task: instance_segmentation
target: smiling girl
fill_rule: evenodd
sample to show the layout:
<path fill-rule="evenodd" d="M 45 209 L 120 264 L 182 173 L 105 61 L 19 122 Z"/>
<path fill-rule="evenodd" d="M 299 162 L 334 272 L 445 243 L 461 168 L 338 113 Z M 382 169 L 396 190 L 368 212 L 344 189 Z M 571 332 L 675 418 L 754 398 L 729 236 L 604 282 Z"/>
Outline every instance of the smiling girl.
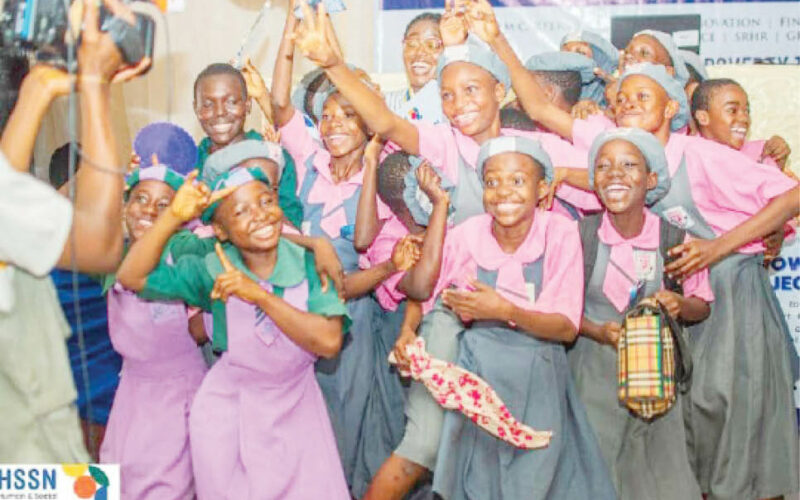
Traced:
<path fill-rule="evenodd" d="M 185 304 L 179 301 L 149 301 L 117 282 L 108 291 L 109 334 L 114 348 L 123 358 L 123 365 L 106 432 L 100 451 L 100 460 L 104 463 L 117 463 L 121 465 L 122 493 L 126 498 L 148 499 L 175 498 L 190 498 L 195 494 L 189 443 L 189 408 L 206 372 L 205 362 L 189 330 L 189 318 Z M 182 176 L 163 164 L 135 170 L 129 178 L 127 198 L 124 209 L 124 220 L 130 244 L 134 244 L 150 230 L 160 214 L 168 208 L 183 181 Z M 161 259 L 165 266 L 173 262 L 166 253 Z"/>
<path fill-rule="evenodd" d="M 685 277 L 708 267 L 716 301 L 708 320 L 692 328 L 694 379 L 689 408 L 690 452 L 702 491 L 711 498 L 722 497 L 767 498 L 799 490 L 798 442 L 792 395 L 797 357 L 790 344 L 788 331 L 761 263 L 765 246 L 761 240 L 800 213 L 800 186 L 773 167 L 762 165 L 726 146 L 697 137 L 674 133 L 685 125 L 689 114 L 683 85 L 669 75 L 665 67 L 644 63 L 628 68 L 620 79 L 615 108 L 616 126 L 638 128 L 653 134 L 665 148 L 671 183 L 668 193 L 650 209 L 668 222 L 688 231 L 695 239 L 671 249 L 670 255 L 679 257 L 665 268 L 675 277 Z M 524 68 L 502 35 L 491 38 L 491 44 L 511 70 L 514 87 L 527 114 L 588 152 L 596 136 L 615 125 L 604 118 L 575 119 L 549 103 L 540 87 Z M 494 16 L 487 2 L 475 15 Z"/>
<path fill-rule="evenodd" d="M 576 338 L 581 316 L 583 272 L 580 243 L 575 223 L 558 214 L 537 210 L 539 198 L 545 194 L 553 173 L 550 159 L 537 142 L 521 137 L 503 137 L 488 140 L 479 148 L 478 167 L 484 187 L 483 198 L 486 214 L 475 216 L 449 231 L 440 254 L 441 270 L 424 291 L 441 300 L 463 323 L 456 362 L 490 383 L 516 420 L 539 429 L 553 430 L 553 436 L 547 449 L 521 450 L 483 431 L 458 412 L 446 413 L 434 475 L 434 490 L 447 499 L 560 498 L 617 498 L 569 372 L 565 346 Z M 423 273 L 425 268 L 419 265 L 408 273 Z"/>
<path fill-rule="evenodd" d="M 689 463 L 682 411 L 683 396 L 668 413 L 648 422 L 635 416 L 618 402 L 617 344 L 634 289 L 640 298 L 654 296 L 674 318 L 689 322 L 703 321 L 710 313 L 709 303 L 713 298 L 706 269 L 683 282 L 683 295 L 663 288 L 665 257 L 660 250 L 666 246 L 662 240 L 681 242 L 683 232 L 670 226 L 646 208 L 664 195 L 669 188 L 670 180 L 663 148 L 655 137 L 641 130 L 620 128 L 601 134 L 595 141 L 590 152 L 591 182 L 605 208 L 604 212 L 580 222 L 586 258 L 593 259 L 584 266 L 588 270 L 584 308 L 578 339 L 568 355 L 580 399 L 584 405 L 620 498 L 627 499 L 699 499 L 700 490 Z M 587 250 L 593 240 L 596 251 Z"/>
<path fill-rule="evenodd" d="M 207 375 L 192 404 L 190 423 L 192 459 L 198 498 L 278 498 L 297 499 L 316 498 L 349 499 L 325 405 L 312 368 L 317 357 L 333 358 L 338 354 L 349 318 L 333 287 L 323 293 L 311 254 L 281 237 L 282 215 L 275 192 L 260 168 L 236 168 L 217 177 L 212 194 L 205 185 L 187 182 L 148 232 L 132 248 L 119 270 L 119 281 L 144 297 L 161 300 L 177 299 L 213 313 L 213 344 L 222 355 Z M 170 238 L 181 225 L 203 213 L 203 221 L 211 224 L 222 245 L 206 255 L 181 255 L 172 266 L 160 264 L 158 258 L 165 246 L 173 248 Z"/>

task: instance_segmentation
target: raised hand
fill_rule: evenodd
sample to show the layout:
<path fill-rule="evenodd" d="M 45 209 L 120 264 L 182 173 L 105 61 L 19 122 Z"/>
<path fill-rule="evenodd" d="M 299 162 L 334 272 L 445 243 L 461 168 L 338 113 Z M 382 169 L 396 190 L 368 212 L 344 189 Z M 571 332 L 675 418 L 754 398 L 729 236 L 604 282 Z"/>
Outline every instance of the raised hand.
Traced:
<path fill-rule="evenodd" d="M 201 182 L 195 182 L 199 171 L 195 170 L 187 175 L 183 184 L 177 192 L 170 206 L 171 213 L 182 221 L 188 221 L 197 218 L 209 206 L 215 202 L 223 198 L 235 190 L 237 186 L 231 186 L 212 193 L 210 189 L 206 185 Z"/>
<path fill-rule="evenodd" d="M 441 186 L 441 179 L 432 168 L 429 162 L 424 161 L 417 170 L 415 174 L 421 190 L 426 194 L 434 205 L 441 203 L 449 203 L 449 194 Z"/>
<path fill-rule="evenodd" d="M 224 272 L 217 276 L 210 295 L 211 299 L 226 301 L 232 295 L 250 303 L 255 303 L 267 292 L 258 284 L 241 271 L 234 267 L 223 250 L 219 242 L 215 243 L 215 251 L 223 266 Z"/>
<path fill-rule="evenodd" d="M 482 39 L 486 43 L 491 44 L 500 34 L 500 29 L 496 19 L 495 13 L 488 0 L 463 0 L 466 6 L 466 19 L 470 31 Z"/>
<path fill-rule="evenodd" d="M 466 39 L 468 31 L 468 27 L 465 19 L 463 10 L 459 10 L 456 5 L 456 0 L 446 0 L 445 7 L 445 11 L 440 20 L 439 26 L 442 39 L 444 46 L 450 46 L 462 44 Z"/>
<path fill-rule="evenodd" d="M 406 235 L 395 244 L 392 254 L 392 264 L 396 271 L 404 272 L 414 266 L 421 256 L 421 249 L 423 242 L 423 237 L 419 235 Z"/>
<path fill-rule="evenodd" d="M 316 16 L 306 2 L 302 2 L 301 7 L 305 15 L 292 36 L 296 46 L 303 54 L 307 58 L 322 68 L 328 68 L 342 62 L 341 51 L 332 36 L 333 30 L 322 1 L 317 6 Z"/>

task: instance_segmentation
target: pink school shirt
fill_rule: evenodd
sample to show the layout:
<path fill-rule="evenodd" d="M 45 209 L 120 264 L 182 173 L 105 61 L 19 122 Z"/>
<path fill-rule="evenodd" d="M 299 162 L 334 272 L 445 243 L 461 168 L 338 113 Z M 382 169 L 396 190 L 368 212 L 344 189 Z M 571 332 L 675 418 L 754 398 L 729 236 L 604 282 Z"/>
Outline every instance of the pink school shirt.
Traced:
<path fill-rule="evenodd" d="M 409 233 L 408 229 L 393 214 L 384 224 L 372 244 L 365 253 L 359 256 L 359 266 L 364 270 L 378 265 L 390 259 L 395 245 L 398 241 Z M 378 302 L 385 310 L 396 311 L 400 302 L 405 299 L 405 294 L 396 288 L 405 273 L 396 272 L 377 286 L 375 292 Z"/>
<path fill-rule="evenodd" d="M 739 151 L 752 160 L 767 165 L 778 167 L 777 163 L 771 157 L 767 157 L 762 160 L 761 157 L 765 145 L 767 141 L 765 140 L 754 140 L 745 142 Z"/>
<path fill-rule="evenodd" d="M 418 129 L 420 155 L 442 170 L 454 183 L 458 183 L 458 162 L 460 156 L 470 168 L 475 169 L 480 148 L 479 144 L 471 138 L 466 136 L 449 124 L 436 124 L 420 121 L 413 124 Z M 542 132 L 524 131 L 504 127 L 500 132 L 502 136 L 520 136 L 539 141 L 550 157 L 553 165 L 574 168 L 587 168 L 587 154 L 554 134 Z M 558 197 L 583 210 L 599 210 L 601 206 L 595 194 L 566 185 L 562 185 L 557 192 Z"/>
<path fill-rule="evenodd" d="M 645 208 L 645 224 L 640 234 L 627 240 L 614 228 L 607 211 L 603 214 L 600 226 L 598 230 L 598 240 L 610 247 L 610 260 L 625 270 L 628 276 L 635 277 L 636 273 L 632 249 L 658 251 L 660 239 L 660 225 L 665 223 L 657 216 Z M 694 296 L 710 303 L 715 299 L 709 281 L 708 269 L 705 268 L 689 276 L 683 283 L 683 295 L 687 297 Z M 623 274 L 617 271 L 613 265 L 609 265 L 607 270 L 603 287 L 604 292 L 612 303 L 618 305 L 610 295 L 621 292 L 623 307 L 617 306 L 618 310 L 623 311 L 628 299 L 628 291 L 632 284 Z M 626 246 L 628 252 L 620 251 Z M 685 241 L 691 240 L 688 234 Z M 628 257 L 622 261 L 624 256 Z"/>
<path fill-rule="evenodd" d="M 685 157 L 692 197 L 699 211 L 717 237 L 731 230 L 758 212 L 771 200 L 796 186 L 797 182 L 773 167 L 756 162 L 739 152 L 725 145 L 696 136 L 671 134 L 665 148 L 670 175 L 674 175 Z M 586 120 L 575 120 L 572 133 L 575 146 L 588 151 L 593 141 L 600 133 L 616 126 L 604 117 L 594 116 Z M 751 254 L 763 252 L 765 248 L 761 240 L 746 244 L 739 249 L 738 253 Z"/>
<path fill-rule="evenodd" d="M 432 308 L 435 297 L 452 284 L 461 289 L 466 289 L 470 280 L 476 278 L 478 266 L 484 269 L 497 272 L 496 289 L 500 295 L 522 308 L 536 312 L 562 314 L 570 320 L 575 327 L 579 328 L 583 307 L 583 267 L 582 252 L 577 223 L 553 212 L 537 212 L 532 227 L 525 240 L 513 254 L 504 253 L 492 234 L 492 217 L 487 213 L 470 218 L 450 230 L 445 238 L 440 275 L 431 299 L 422 306 L 426 313 Z M 541 289 L 535 301 L 530 299 L 530 294 L 523 277 L 523 265 L 538 260 L 541 256 L 544 260 Z"/>
<path fill-rule="evenodd" d="M 323 144 L 316 140 L 309 134 L 302 116 L 296 109 L 291 119 L 280 130 L 281 143 L 286 149 L 295 161 L 298 191 L 300 190 L 308 173 L 307 160 L 313 156 L 312 164 L 319 174 L 313 186 L 309 192 L 307 200 L 300 200 L 313 204 L 323 204 L 324 219 L 320 222 L 323 229 L 332 238 L 338 237 L 340 228 L 347 225 L 345 209 L 341 206 L 342 202 L 353 196 L 363 183 L 363 169 L 348 179 L 335 183 L 332 178 L 330 167 L 331 157 L 329 152 L 324 148 Z M 379 219 L 383 220 L 388 218 L 391 214 L 390 209 L 378 198 L 377 203 L 377 211 Z"/>

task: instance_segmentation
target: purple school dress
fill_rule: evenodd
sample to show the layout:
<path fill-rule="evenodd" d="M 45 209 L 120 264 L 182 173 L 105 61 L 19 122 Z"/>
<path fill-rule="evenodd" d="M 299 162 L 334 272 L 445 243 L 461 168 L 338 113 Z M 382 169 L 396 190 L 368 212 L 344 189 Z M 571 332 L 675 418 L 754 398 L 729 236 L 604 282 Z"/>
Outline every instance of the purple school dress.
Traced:
<path fill-rule="evenodd" d="M 226 306 L 228 349 L 210 370 L 194 402 L 190 423 L 193 461 L 199 500 L 244 499 L 313 499 L 350 500 L 325 403 L 314 373 L 316 357 L 296 344 L 280 330 L 270 318 L 259 309 L 232 296 Z M 307 311 L 308 281 L 283 290 L 283 299 L 298 309 Z M 262 281 L 261 286 L 272 292 L 272 285 Z"/>
<path fill-rule="evenodd" d="M 113 403 L 104 440 L 100 450 L 100 461 L 104 463 L 119 463 L 121 467 L 121 498 L 139 500 L 190 499 L 195 497 L 189 441 L 189 412 L 193 398 L 207 370 L 200 351 L 189 333 L 186 306 L 180 302 L 154 302 L 143 300 L 117 283 L 108 293 L 109 334 L 115 350 L 124 357 L 120 381 Z"/>

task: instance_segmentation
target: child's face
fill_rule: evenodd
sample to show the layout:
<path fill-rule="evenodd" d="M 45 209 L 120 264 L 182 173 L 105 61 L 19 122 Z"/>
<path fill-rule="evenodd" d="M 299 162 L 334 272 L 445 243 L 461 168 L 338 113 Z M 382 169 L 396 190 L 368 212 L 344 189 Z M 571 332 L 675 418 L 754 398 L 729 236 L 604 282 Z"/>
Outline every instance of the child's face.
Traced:
<path fill-rule="evenodd" d="M 505 95 L 505 88 L 489 72 L 473 64 L 465 62 L 455 62 L 446 66 L 442 73 L 440 94 L 442 101 L 442 110 L 452 125 L 465 135 L 473 138 L 480 142 L 485 139 L 482 135 L 488 131 L 495 121 L 499 123 L 499 110 L 500 104 Z"/>
<path fill-rule="evenodd" d="M 279 173 L 279 166 L 274 161 L 264 158 L 250 158 L 240 163 L 237 167 L 254 168 L 259 168 L 264 173 L 273 189 L 277 189 L 280 180 Z"/>
<path fill-rule="evenodd" d="M 412 88 L 416 91 L 435 78 L 436 72 L 437 60 L 443 49 L 443 45 L 438 24 L 432 20 L 421 20 L 411 26 L 403 41 L 403 60 L 408 81 Z"/>
<path fill-rule="evenodd" d="M 742 88 L 737 85 L 727 85 L 712 91 L 707 111 L 701 110 L 696 111 L 696 117 L 701 134 L 705 138 L 728 145 L 735 149 L 740 149 L 744 144 L 750 124 L 749 104 L 747 95 Z"/>
<path fill-rule="evenodd" d="M 202 128 L 216 147 L 225 146 L 242 138 L 246 116 L 250 108 L 250 102 L 244 98 L 244 91 L 239 80 L 231 74 L 209 75 L 198 82 L 195 98 L 195 112 Z"/>
<path fill-rule="evenodd" d="M 633 75 L 625 79 L 616 95 L 616 102 L 614 108 L 616 124 L 621 127 L 639 128 L 652 133 L 656 133 L 665 127 L 669 130 L 671 120 L 677 111 L 677 102 L 671 101 L 665 90 L 655 81 L 645 75 Z"/>
<path fill-rule="evenodd" d="M 614 213 L 623 213 L 629 210 L 641 210 L 645 204 L 645 197 L 649 189 L 653 189 L 657 184 L 658 178 L 656 172 L 648 172 L 646 161 L 638 148 L 630 142 L 620 139 L 607 142 L 599 151 L 594 166 L 594 178 L 595 190 L 608 211 Z"/>
<path fill-rule="evenodd" d="M 335 94 L 326 100 L 319 125 L 322 138 L 326 148 L 334 158 L 342 157 L 365 145 L 367 139 L 366 126 L 351 104 L 339 94 Z"/>
<path fill-rule="evenodd" d="M 504 227 L 512 227 L 533 217 L 539 198 L 546 194 L 547 184 L 542 175 L 542 170 L 529 155 L 511 152 L 496 155 L 488 159 L 484 166 L 484 185 L 483 202 L 486 212 L 490 214 L 496 223 Z"/>
<path fill-rule="evenodd" d="M 670 56 L 666 49 L 654 38 L 648 35 L 638 35 L 631 40 L 624 51 L 623 57 L 620 58 L 619 69 L 621 75 L 627 67 L 633 64 L 647 62 L 658 65 L 662 65 L 666 67 L 669 74 L 674 75 L 674 70 Z"/>
<path fill-rule="evenodd" d="M 561 46 L 561 50 L 567 52 L 572 52 L 580 54 L 585 56 L 590 59 L 593 59 L 593 51 L 591 46 L 589 43 L 582 41 L 571 41 L 573 42 L 568 42 Z"/>
<path fill-rule="evenodd" d="M 277 246 L 281 231 L 283 213 L 278 205 L 278 197 L 274 190 L 261 181 L 251 181 L 241 186 L 221 201 L 214 218 L 214 228 L 218 238 L 224 241 L 229 241 L 240 250 L 254 252 L 265 251 L 273 249 Z"/>
<path fill-rule="evenodd" d="M 134 186 L 124 207 L 124 221 L 129 237 L 132 242 L 136 241 L 150 229 L 158 217 L 170 204 L 175 194 L 174 190 L 165 182 L 149 179 L 140 182 Z"/>

